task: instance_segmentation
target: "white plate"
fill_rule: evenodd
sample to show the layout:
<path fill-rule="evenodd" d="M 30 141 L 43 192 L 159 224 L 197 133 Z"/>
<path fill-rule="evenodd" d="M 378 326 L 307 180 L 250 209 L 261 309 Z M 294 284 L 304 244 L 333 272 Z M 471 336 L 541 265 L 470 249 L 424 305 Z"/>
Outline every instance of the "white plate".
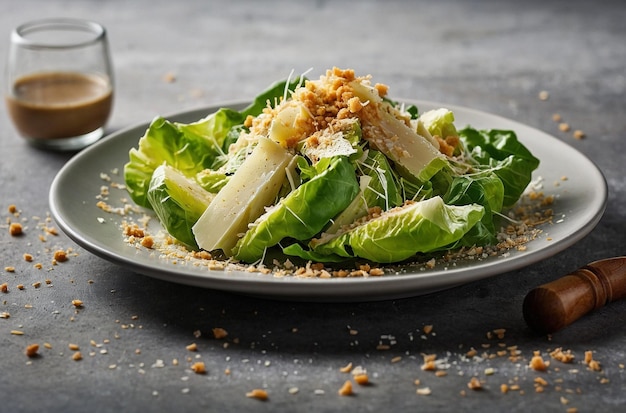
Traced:
<path fill-rule="evenodd" d="M 406 101 L 416 104 L 421 111 L 445 106 L 454 111 L 457 128 L 468 125 L 480 129 L 514 129 L 520 140 L 542 161 L 534 176 L 544 179 L 544 193 L 555 195 L 554 223 L 543 225 L 544 235 L 527 243 L 527 251 L 513 251 L 509 254 L 480 260 L 467 260 L 446 268 L 438 266 L 430 270 L 409 268 L 401 274 L 376 277 L 319 279 L 287 277 L 238 271 L 211 270 L 191 265 L 174 265 L 144 249 L 131 247 L 123 238 L 120 227 L 123 217 L 105 213 L 97 207 L 95 197 L 104 183 L 100 173 L 109 173 L 117 168 L 120 174 L 114 178 L 121 183 L 123 166 L 128 160 L 128 149 L 135 147 L 149 124 L 145 123 L 113 133 L 75 156 L 60 171 L 53 181 L 49 197 L 52 215 L 62 230 L 79 245 L 98 256 L 141 274 L 172 282 L 245 294 L 292 300 L 329 301 L 359 301 L 398 298 L 420 295 L 485 278 L 524 267 L 549 257 L 567 248 L 588 234 L 599 221 L 605 209 L 607 198 L 607 185 L 602 173 L 587 157 L 561 141 L 547 134 L 519 123 L 493 115 L 461 107 L 418 101 Z M 211 107 L 166 116 L 171 120 L 186 123 L 195 121 L 214 111 L 218 107 Z M 225 105 L 237 109 L 241 108 L 242 104 Z"/>

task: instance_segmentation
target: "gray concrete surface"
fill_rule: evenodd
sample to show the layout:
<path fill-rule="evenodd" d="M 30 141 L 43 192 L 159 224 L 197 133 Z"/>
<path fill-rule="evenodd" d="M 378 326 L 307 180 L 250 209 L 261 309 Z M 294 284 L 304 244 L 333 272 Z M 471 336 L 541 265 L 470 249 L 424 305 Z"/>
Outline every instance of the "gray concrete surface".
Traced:
<path fill-rule="evenodd" d="M 341 1 L 131 1 L 0 0 L 0 62 L 5 63 L 10 29 L 20 22 L 46 16 L 73 16 L 97 20 L 108 27 L 116 73 L 116 101 L 108 132 L 164 114 L 251 97 L 268 84 L 293 70 L 320 72 L 331 66 L 351 67 L 391 86 L 393 96 L 442 102 L 479 109 L 519 121 L 553 135 L 584 153 L 601 168 L 609 184 L 609 202 L 603 219 L 588 236 L 565 251 L 526 268 L 426 296 L 382 302 L 322 304 L 264 300 L 168 283 L 138 275 L 85 252 L 62 234 L 40 241 L 35 230 L 16 241 L 5 228 L 9 204 L 17 205 L 32 228 L 48 215 L 48 185 L 71 155 L 33 149 L 16 136 L 4 107 L 0 112 L 0 284 L 6 282 L 10 291 L 0 294 L 0 311 L 11 315 L 0 319 L 0 412 L 225 411 L 510 411 L 620 411 L 626 403 L 626 302 L 616 302 L 549 337 L 533 334 L 524 323 L 520 306 L 529 289 L 598 259 L 624 254 L 626 190 L 623 179 L 626 126 L 626 8 L 622 1 Z M 337 391 L 349 376 L 338 370 L 350 362 L 366 369 L 372 384 L 356 388 L 353 397 L 339 397 Z M 545 373 L 527 368 L 535 350 L 548 360 L 550 350 L 571 350 L 576 359 L 569 365 L 553 360 Z M 587 138 L 578 140 L 558 129 L 551 116 L 558 111 L 574 128 L 584 130 Z M 444 378 L 421 369 L 424 354 L 435 354 L 446 366 Z M 49 270 L 50 250 L 72 247 L 79 255 Z M 591 372 L 583 362 L 585 351 L 591 351 L 603 370 Z M 264 402 L 245 397 L 253 388 L 266 388 L 270 399 Z M 21 257 L 27 249 L 45 264 L 40 271 Z M 40 343 L 39 358 L 29 359 L 23 353 L 26 344 Z M 199 376 L 189 369 L 194 361 L 205 361 L 208 373 Z M 214 326 L 230 332 L 224 341 L 211 338 Z M 72 361 L 70 343 L 79 345 L 84 360 Z M 483 381 L 483 390 L 473 391 L 466 385 L 474 376 Z M 488 331 L 506 328 L 504 339 L 487 338 Z M 490 357 L 464 358 L 471 347 Z M 519 359 L 509 360 L 510 346 L 518 346 Z M 537 99 L 541 89 L 551 92 L 548 102 Z M 82 299 L 85 307 L 76 311 L 72 299 Z M 544 379 L 543 392 L 537 392 L 537 377 Z M 431 395 L 418 395 L 416 390 L 429 387 Z M 199 351 L 189 352 L 185 346 L 195 342 Z M 427 325 L 434 326 L 431 335 L 421 331 Z M 389 350 L 377 350 L 379 343 L 389 344 Z M 16 266 L 14 274 L 4 271 L 5 266 Z M 502 394 L 503 383 L 511 390 Z"/>

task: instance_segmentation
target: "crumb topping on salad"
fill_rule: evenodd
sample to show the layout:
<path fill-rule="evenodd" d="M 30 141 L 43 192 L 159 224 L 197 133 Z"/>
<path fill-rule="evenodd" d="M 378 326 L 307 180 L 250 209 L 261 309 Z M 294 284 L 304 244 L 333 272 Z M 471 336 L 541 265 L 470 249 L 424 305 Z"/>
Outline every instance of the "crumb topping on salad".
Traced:
<path fill-rule="evenodd" d="M 247 115 L 243 125 L 250 129 L 246 137 L 267 136 L 273 123 L 281 114 L 291 110 L 298 112 L 293 121 L 292 133 L 283 142 L 285 147 L 294 148 L 301 142 L 317 132 L 329 128 L 333 130 L 342 120 L 355 117 L 376 118 L 376 112 L 368 109 L 368 102 L 363 102 L 356 96 L 352 86 L 353 81 L 372 87 L 381 98 L 386 96 L 388 89 L 386 85 L 380 84 L 370 85 L 371 76 L 357 77 L 352 69 L 343 70 L 338 68 L 334 68 L 329 70 L 317 81 L 305 80 L 303 86 L 296 89 L 290 95 L 288 99 L 280 97 L 280 103 L 266 106 L 258 116 Z M 375 131 L 366 132 L 365 127 L 364 132 L 366 136 L 376 137 Z M 232 146 L 231 152 L 236 150 L 238 146 Z M 403 120 L 408 124 L 409 118 Z"/>

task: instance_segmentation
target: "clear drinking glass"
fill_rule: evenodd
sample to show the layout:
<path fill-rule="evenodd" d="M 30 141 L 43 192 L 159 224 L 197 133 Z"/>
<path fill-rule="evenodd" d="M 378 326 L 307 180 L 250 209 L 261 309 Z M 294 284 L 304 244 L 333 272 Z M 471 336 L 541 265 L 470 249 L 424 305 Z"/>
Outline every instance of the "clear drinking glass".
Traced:
<path fill-rule="evenodd" d="M 78 150 L 98 140 L 102 135 L 113 106 L 113 76 L 108 43 L 105 28 L 94 22 L 75 19 L 55 18 L 28 22 L 14 29 L 12 33 L 5 80 L 5 99 L 9 114 L 19 134 L 29 142 L 40 147 L 61 150 Z"/>

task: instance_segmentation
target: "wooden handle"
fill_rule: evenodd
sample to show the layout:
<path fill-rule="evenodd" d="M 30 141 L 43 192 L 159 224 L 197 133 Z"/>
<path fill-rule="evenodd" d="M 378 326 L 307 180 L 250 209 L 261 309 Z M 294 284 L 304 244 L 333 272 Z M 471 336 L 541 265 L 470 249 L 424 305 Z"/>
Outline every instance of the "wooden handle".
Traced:
<path fill-rule="evenodd" d="M 626 257 L 616 257 L 593 262 L 561 278 L 533 289 L 526 295 L 523 305 L 523 312 L 526 322 L 533 330 L 543 333 L 551 333 L 562 329 L 586 314 L 618 299 L 626 298 Z"/>

